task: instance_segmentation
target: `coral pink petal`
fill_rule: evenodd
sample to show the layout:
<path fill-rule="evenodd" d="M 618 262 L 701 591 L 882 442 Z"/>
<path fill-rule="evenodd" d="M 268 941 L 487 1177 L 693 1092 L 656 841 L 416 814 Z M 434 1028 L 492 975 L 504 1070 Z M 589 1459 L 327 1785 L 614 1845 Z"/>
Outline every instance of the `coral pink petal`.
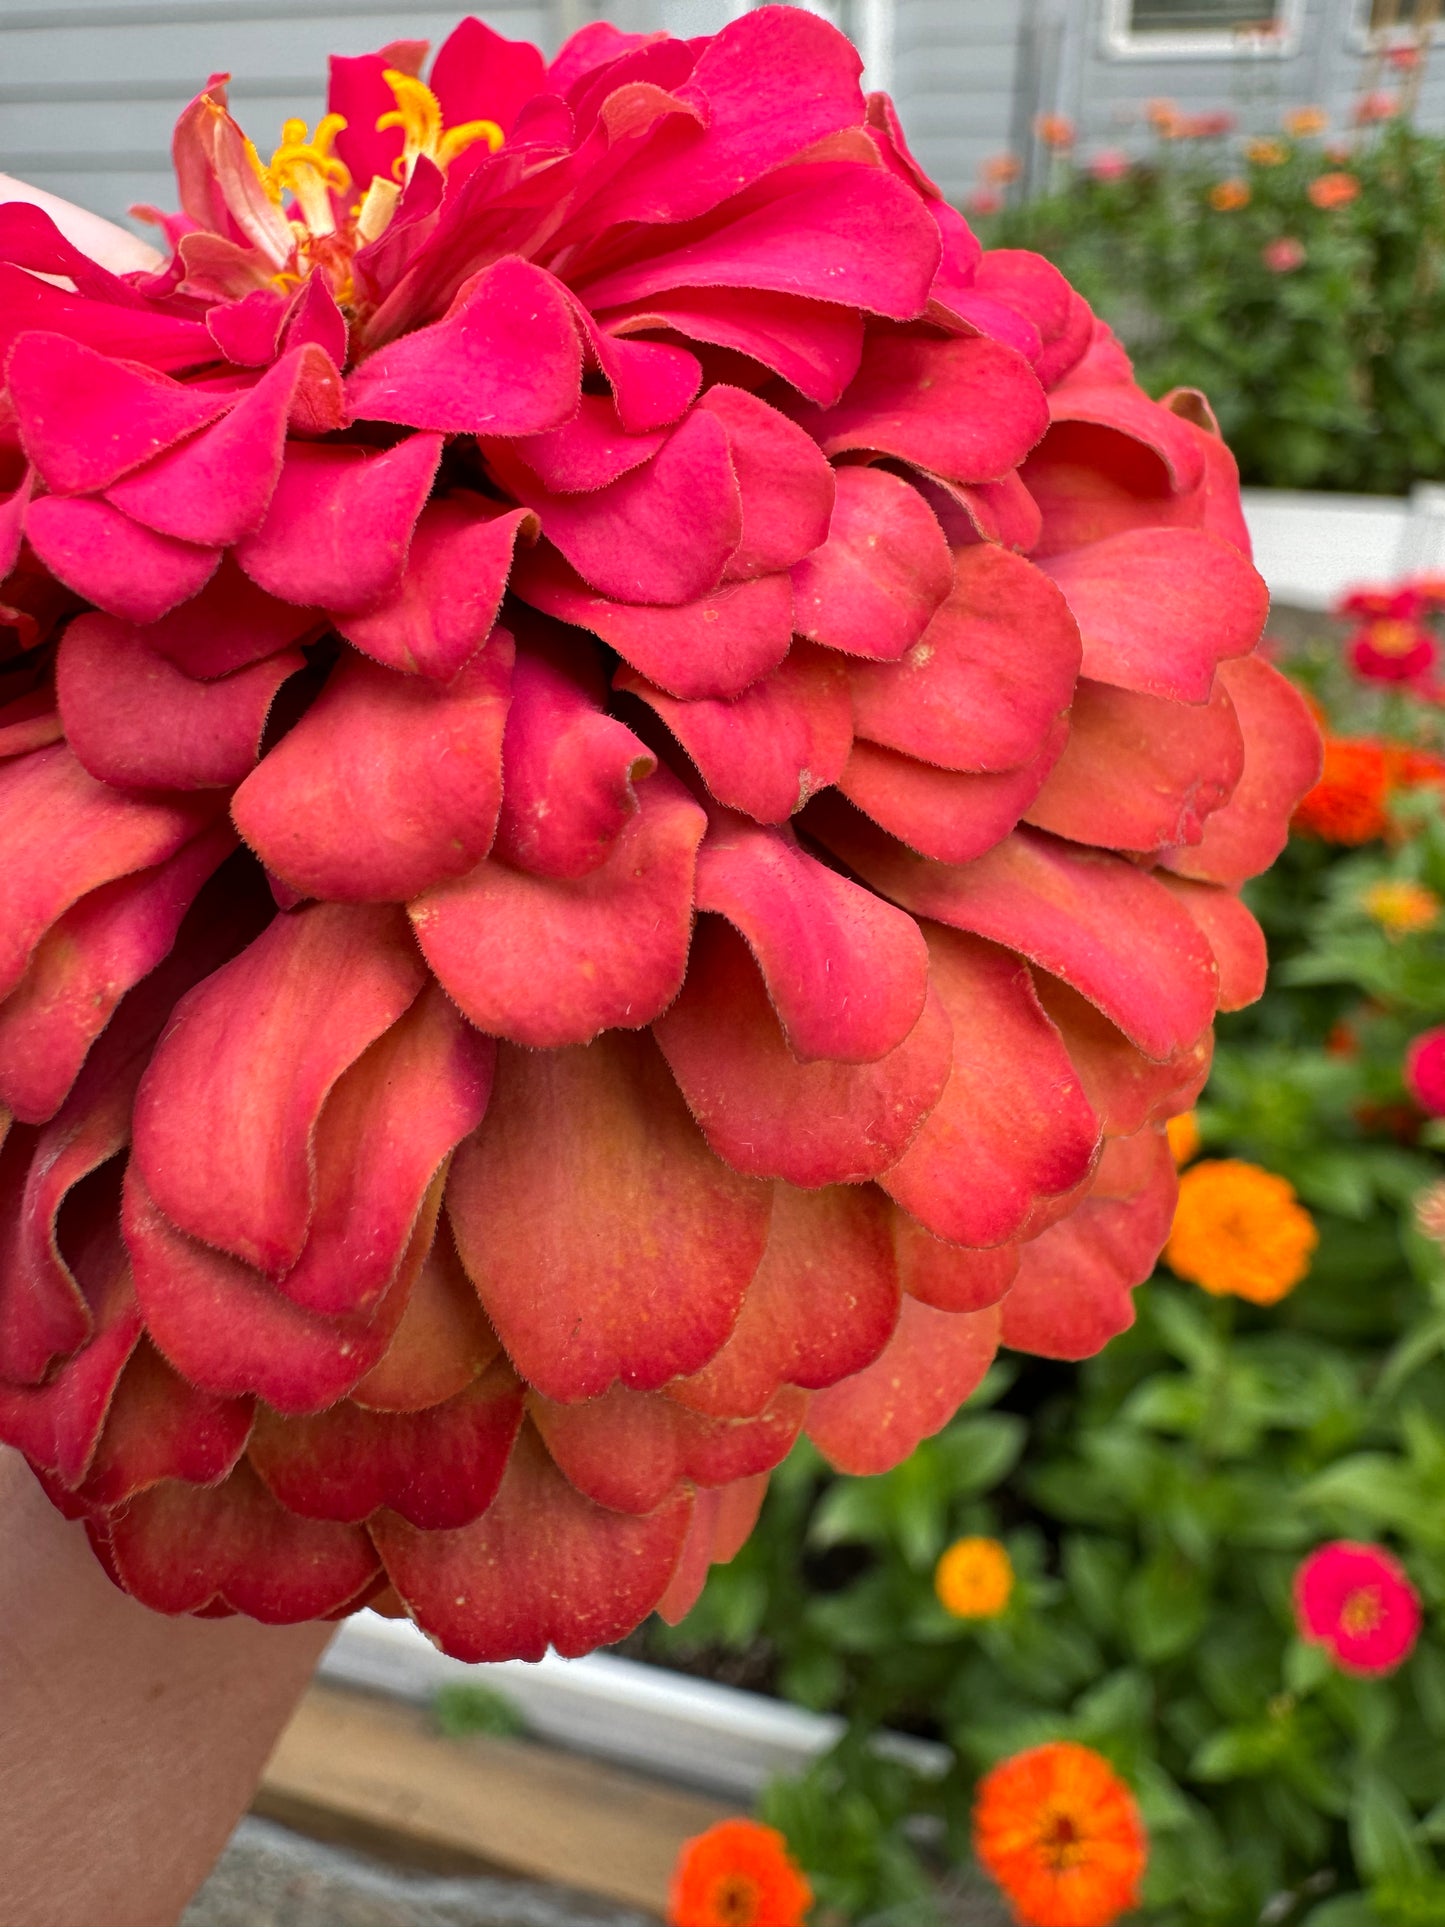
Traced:
<path fill-rule="evenodd" d="M 57 1229 L 59 1214 L 71 1192 L 119 1151 L 125 1140 L 125 1112 L 133 1083 L 128 1081 L 72 1106 L 40 1133 L 10 1127 L 0 1155 L 4 1207 L 0 1217 L 0 1374 L 23 1384 L 40 1384 L 55 1363 L 79 1351 L 96 1329 L 91 1300 L 102 1303 L 109 1287 L 110 1254 L 104 1232 L 85 1241 L 85 1257 L 99 1244 L 102 1276 L 88 1294 L 80 1252 L 74 1254 L 77 1270 L 60 1246 Z M 100 1209 L 113 1208 L 113 1197 L 102 1195 Z"/>
<path fill-rule="evenodd" d="M 45 566 L 70 589 L 102 609 L 126 621 L 142 624 L 154 622 L 200 593 L 217 568 L 220 553 L 154 533 L 100 498 L 47 496 L 31 503 L 26 518 L 26 537 Z"/>
<path fill-rule="evenodd" d="M 903 1157 L 879 1179 L 884 1190 L 927 1229 L 955 1244 L 995 1247 L 1017 1237 L 1036 1199 L 1069 1191 L 1089 1175 L 1101 1131 L 1058 1033 L 1038 1004 L 1028 967 L 1018 956 L 966 934 L 927 926 L 931 981 L 953 1024 L 952 1070 L 942 1095 Z"/>
<path fill-rule="evenodd" d="M 228 553 L 200 593 L 143 630 L 146 648 L 189 676 L 206 682 L 230 675 L 302 641 L 326 622 L 323 614 L 269 597 L 244 575 Z"/>
<path fill-rule="evenodd" d="M 182 999 L 148 1067 L 136 1100 L 134 1119 L 135 1160 L 158 1207 L 181 1229 L 273 1276 L 289 1270 L 301 1256 L 313 1215 L 312 1139 L 325 1098 L 344 1070 L 410 1007 L 426 977 L 399 910 L 325 904 L 277 917 L 263 935 Z"/>
<path fill-rule="evenodd" d="M 1074 1360 L 1092 1356 L 1134 1321 L 1132 1290 L 1149 1275 L 1170 1229 L 1178 1181 L 1163 1133 L 1150 1132 L 1154 1173 L 1146 1188 L 1125 1199 L 1086 1197 L 1070 1215 L 1022 1247 L 1018 1276 L 1002 1305 L 1002 1342 L 1011 1348 L 1049 1357 Z"/>
<path fill-rule="evenodd" d="M 897 1161 L 940 1096 L 948 1075 L 951 1027 L 940 1002 L 931 995 L 916 1026 L 898 1047 L 873 1063 L 800 1062 L 789 1052 L 751 953 L 729 924 L 711 916 L 698 923 L 685 987 L 653 1029 L 694 1116 L 714 1150 L 736 1169 L 761 1177 L 777 1177 L 806 1188 L 871 1179 Z"/>
<path fill-rule="evenodd" d="M 475 1662 L 518 1658 L 541 1660 L 549 1647 L 568 1658 L 617 1641 L 637 1626 L 664 1593 L 680 1556 L 691 1512 L 691 1493 L 677 1490 L 652 1514 L 639 1517 L 607 1511 L 581 1495 L 563 1478 L 530 1428 L 523 1429 L 496 1499 L 476 1523 L 454 1531 L 422 1531 L 385 1512 L 369 1528 L 391 1582 L 417 1624 L 452 1656 Z"/>
<path fill-rule="evenodd" d="M 658 759 L 626 726 L 603 711 L 605 688 L 593 656 L 540 640 L 517 651 L 503 747 L 503 793 L 494 854 L 510 864 L 540 876 L 575 879 L 586 875 L 604 863 L 622 830 L 639 808 L 635 783 L 655 771 Z"/>
<path fill-rule="evenodd" d="M 368 1412 L 347 1400 L 313 1416 L 283 1418 L 262 1407 L 248 1451 L 249 1462 L 281 1505 L 301 1517 L 359 1523 L 385 1506 L 423 1531 L 451 1530 L 474 1522 L 494 1500 L 522 1421 L 524 1395 L 511 1370 L 500 1364 L 446 1402 L 425 1410 L 400 1414 Z"/>
<path fill-rule="evenodd" d="M 1211 1066 L 1213 1039 L 1211 1031 L 1162 1062 L 1146 1057 L 1118 1028 L 1068 985 L 1040 970 L 1034 982 L 1042 1006 L 1060 1032 L 1088 1101 L 1101 1119 L 1107 1136 L 1126 1136 L 1191 1107 L 1205 1084 Z"/>
<path fill-rule="evenodd" d="M 249 1399 L 222 1399 L 191 1386 L 170 1367 L 144 1339 L 130 1357 L 107 1410 L 104 1427 L 78 1495 L 85 1503 L 107 1509 L 122 1505 L 137 1493 L 170 1478 L 208 1487 L 228 1477 L 244 1450 L 252 1427 L 253 1407 Z"/>
<path fill-rule="evenodd" d="M 500 627 L 449 683 L 398 674 L 356 654 L 345 653 L 316 702 L 241 785 L 231 802 L 235 827 L 269 870 L 302 895 L 347 902 L 401 901 L 477 865 L 492 845 L 501 799 L 501 756 L 513 654 L 511 635 Z"/>
<path fill-rule="evenodd" d="M 397 423 L 422 430 L 488 436 L 519 436 L 554 428 L 576 412 L 581 386 L 582 348 L 566 289 L 545 271 L 512 255 L 494 263 L 471 278 L 442 322 L 410 332 L 364 359 L 347 379 L 346 400 L 352 419 Z"/>
<path fill-rule="evenodd" d="M 808 400 L 825 408 L 836 403 L 859 367 L 864 337 L 863 320 L 856 310 L 833 303 L 750 289 L 694 287 L 681 289 L 599 318 L 615 334 L 650 327 L 670 329 L 688 339 L 735 349 L 778 374 Z"/>
<path fill-rule="evenodd" d="M 139 522 L 163 534 L 205 546 L 228 547 L 259 527 L 264 519 L 281 471 L 291 404 L 301 371 L 299 356 L 290 356 L 267 373 L 219 422 L 124 477 L 107 491 L 109 500 Z"/>
<path fill-rule="evenodd" d="M 999 548 L 983 544 L 954 552 L 947 598 L 901 661 L 853 666 L 855 728 L 859 736 L 943 769 L 1010 770 L 1031 762 L 1041 751 L 1056 721 L 1070 706 L 1082 656 L 1077 627 L 1062 595 L 1034 565 Z"/>
<path fill-rule="evenodd" d="M 768 1243 L 731 1336 L 713 1360 L 691 1376 L 672 1381 L 666 1395 L 691 1409 L 718 1417 L 751 1418 L 763 1412 L 781 1384 L 815 1390 L 846 1379 L 872 1363 L 890 1338 L 899 1316 L 899 1282 L 889 1230 L 890 1206 L 870 1186 L 830 1186 L 807 1192 L 775 1183 Z"/>
<path fill-rule="evenodd" d="M 938 1310 L 948 1312 L 976 1312 L 998 1303 L 1010 1288 L 1019 1266 L 1019 1244 L 1011 1243 L 984 1249 L 967 1248 L 941 1240 L 906 1212 L 893 1208 L 892 1229 L 898 1275 L 903 1292 Z"/>
<path fill-rule="evenodd" d="M 796 629 L 801 635 L 849 655 L 893 662 L 918 640 L 948 594 L 953 578 L 953 564 L 938 519 L 914 487 L 888 471 L 868 466 L 844 466 L 836 475 L 836 499 L 824 541 L 792 569 Z"/>
<path fill-rule="evenodd" d="M 236 845 L 228 825 L 220 823 L 196 836 L 169 859 L 148 870 L 103 885 L 78 900 L 41 938 L 18 985 L 0 1005 L 0 1103 L 24 1121 L 40 1122 L 54 1114 L 67 1095 L 94 1040 L 106 1026 L 123 996 L 170 952 L 181 921 L 204 883 Z"/>
<path fill-rule="evenodd" d="M 56 690 L 67 741 L 79 761 L 98 780 L 118 789 L 186 790 L 233 786 L 255 767 L 266 720 L 278 689 L 306 664 L 299 651 L 289 648 L 219 680 L 200 683 L 148 647 L 147 632 L 100 613 L 78 617 L 66 628 L 56 660 Z"/>
<path fill-rule="evenodd" d="M 495 1043 L 469 1026 L 435 984 L 429 984 L 408 1011 L 342 1074 L 328 1096 L 315 1130 L 312 1150 L 314 1207 L 305 1248 L 295 1268 L 274 1282 L 302 1308 L 335 1315 L 369 1312 L 390 1288 L 404 1263 L 433 1179 L 448 1155 L 485 1115 L 495 1060 Z"/>
<path fill-rule="evenodd" d="M 730 700 L 703 698 L 685 701 L 671 697 L 625 667 L 613 678 L 616 687 L 644 700 L 666 722 L 719 804 L 769 824 L 782 823 L 804 806 L 813 793 L 840 780 L 852 746 L 852 710 L 846 668 L 836 655 L 799 641 L 776 670 Z"/>
<path fill-rule="evenodd" d="M 1173 490 L 1167 465 L 1151 450 L 1111 429 L 1080 423 L 1055 424 L 1021 467 L 1021 481 L 1040 511 L 1042 528 L 1032 551 L 1037 559 L 1053 553 L 1071 551 L 1108 537 L 1146 527 L 1201 527 L 1203 504 L 1198 494 L 1177 495 Z"/>
<path fill-rule="evenodd" d="M 0 761 L 25 754 L 34 749 L 44 748 L 61 740 L 63 733 L 53 691 L 41 688 L 0 706 Z"/>
<path fill-rule="evenodd" d="M 1258 641 L 1268 609 L 1268 592 L 1261 577 L 1233 546 L 1201 529 L 1128 530 L 1068 553 L 1052 555 L 1040 564 L 1061 588 L 1078 623 L 1083 640 L 1082 674 L 1095 680 L 1185 702 L 1207 702 L 1220 661 L 1247 654 Z"/>
<path fill-rule="evenodd" d="M 448 992 L 477 1027 L 529 1046 L 547 1048 L 586 1043 L 608 1028 L 637 1029 L 649 1023 L 672 1001 L 683 978 L 691 929 L 696 851 L 706 825 L 705 815 L 674 777 L 660 770 L 639 789 L 637 812 L 627 819 L 604 862 L 577 879 L 537 876 L 493 859 L 456 881 L 427 891 L 409 907 L 421 951 Z"/>
<path fill-rule="evenodd" d="M 1211 813 L 1228 801 L 1239 781 L 1246 761 L 1243 734 L 1227 689 L 1219 681 L 1207 703 L 1185 703 L 1080 678 L 1070 715 L 1068 742 L 1043 787 L 1024 813 L 1029 823 L 1075 842 L 1146 853 L 1168 845 L 1197 843 Z"/>
<path fill-rule="evenodd" d="M 912 194 L 888 176 L 843 161 L 795 164 L 759 192 L 738 196 L 736 208 L 725 203 L 701 237 L 582 282 L 578 291 L 591 310 L 640 304 L 675 290 L 735 288 L 829 300 L 903 321 L 922 313 L 940 250 L 936 226 Z"/>
<path fill-rule="evenodd" d="M 644 1515 L 652 1511 L 685 1481 L 712 1487 L 773 1470 L 789 1452 L 801 1428 L 806 1401 L 797 1391 L 779 1391 L 759 1415 L 747 1418 L 710 1418 L 681 1405 L 662 1393 L 636 1393 L 619 1386 L 592 1400 L 565 1406 L 533 1396 L 529 1412 L 555 1463 L 579 1493 L 614 1511 Z"/>
<path fill-rule="evenodd" d="M 946 864 L 967 864 L 992 849 L 1014 828 L 1037 795 L 1068 738 L 1068 722 L 1058 718 L 1033 760 L 1016 769 L 974 773 L 943 770 L 865 740 L 857 741 L 836 786 L 844 797 L 912 850 Z"/>
<path fill-rule="evenodd" d="M 1055 423 L 1081 423 L 1109 429 L 1146 447 L 1166 465 L 1174 494 L 1185 495 L 1197 488 L 1204 479 L 1204 454 L 1198 437 L 1190 424 L 1165 406 L 1148 398 L 1133 382 L 1096 385 L 1088 381 L 1082 368 L 1077 379 L 1069 379 L 1054 389 L 1049 398 L 1050 420 Z"/>
<path fill-rule="evenodd" d="M 793 595 L 788 577 L 781 574 L 742 583 L 733 583 L 682 606 L 661 607 L 612 601 L 595 593 L 556 552 L 545 546 L 517 559 L 510 586 L 519 597 L 537 609 L 596 634 L 645 679 L 683 700 L 735 696 L 775 668 L 788 652 L 793 626 Z"/>
<path fill-rule="evenodd" d="M 24 448 L 48 488 L 58 493 L 95 492 L 216 417 L 225 406 L 224 396 L 180 384 L 130 362 L 117 361 L 59 333 L 33 331 L 21 334 L 5 365 L 6 383 Z"/>
<path fill-rule="evenodd" d="M 1229 802 L 1208 819 L 1197 845 L 1169 853 L 1163 861 L 1179 874 L 1234 887 L 1268 868 L 1284 847 L 1294 806 L 1319 778 L 1322 754 L 1319 730 L 1302 695 L 1276 668 L 1256 656 L 1222 664 L 1218 674 L 1236 709 L 1245 744 L 1244 772 Z"/>
<path fill-rule="evenodd" d="M 462 1259 L 514 1365 L 543 1395 L 566 1402 L 596 1396 L 616 1381 L 646 1391 L 700 1368 L 724 1344 L 765 1246 L 771 1194 L 714 1157 L 693 1125 L 650 1038 L 611 1032 L 590 1045 L 541 1054 L 503 1047 L 488 1120 L 456 1154 L 446 1198 Z"/>
<path fill-rule="evenodd" d="M 723 423 L 742 500 L 743 538 L 727 564 L 730 579 L 748 579 L 788 569 L 819 546 L 827 538 L 835 494 L 834 472 L 811 437 L 779 411 L 742 389 L 719 383 L 709 388 L 697 404 Z"/>
<path fill-rule="evenodd" d="M 712 1564 L 730 1562 L 749 1539 L 757 1523 L 768 1487 L 768 1473 L 719 1487 L 697 1489 L 692 1520 L 679 1565 L 654 1611 L 670 1625 L 677 1625 L 696 1603 Z"/>
<path fill-rule="evenodd" d="M 384 1357 L 357 1385 L 351 1398 L 369 1410 L 388 1412 L 418 1411 L 448 1401 L 478 1377 L 497 1357 L 501 1347 L 480 1306 L 474 1287 L 461 1265 L 448 1223 L 441 1221 Z"/>
<path fill-rule="evenodd" d="M 449 682 L 488 640 L 504 593 L 517 539 L 536 530 L 535 518 L 527 510 L 505 510 L 469 492 L 457 491 L 424 507 L 415 529 L 402 582 L 390 596 L 363 614 L 339 617 L 336 627 L 358 649 L 387 668 Z"/>
<path fill-rule="evenodd" d="M 886 454 L 953 481 L 978 482 L 1000 478 L 1018 465 L 1047 428 L 1046 400 L 1026 360 L 1012 349 L 979 336 L 936 340 L 913 335 L 880 333 L 869 336 L 859 371 L 842 400 L 830 411 L 795 407 L 791 410 L 830 456 L 858 449 Z"/>
<path fill-rule="evenodd" d="M 581 496 L 558 495 L 545 488 L 516 456 L 497 446 L 489 451 L 491 463 L 507 491 L 539 515 L 544 533 L 586 582 L 604 597 L 651 605 L 688 603 L 715 588 L 743 534 L 742 507 L 726 431 L 715 415 L 695 408 L 649 460 L 608 485 Z"/>
<path fill-rule="evenodd" d="M 1234 1011 L 1257 1001 L 1265 989 L 1268 961 L 1265 935 L 1252 913 L 1234 892 L 1214 885 L 1177 879 L 1161 872 L 1159 880 L 1194 918 L 1211 946 L 1219 971 L 1218 1007 L 1222 1011 Z"/>
<path fill-rule="evenodd" d="M 927 993 L 928 957 L 923 939 L 912 917 L 832 870 L 801 848 L 791 832 L 761 828 L 739 817 L 717 813 L 698 856 L 697 908 L 722 914 L 745 936 L 761 972 L 791 1052 L 800 1060 L 872 1061 L 898 1046 L 918 1022 Z"/>
<path fill-rule="evenodd" d="M 210 798 L 159 799 L 127 796 L 93 780 L 65 745 L 56 744 L 0 764 L 0 843 L 6 858 L 0 869 L 0 996 L 9 996 L 24 975 L 32 952 L 47 928 L 74 903 L 100 885 L 167 861 L 216 817 L 218 804 Z"/>
<path fill-rule="evenodd" d="M 429 1239 L 418 1238 L 395 1285 L 371 1314 L 336 1319 L 302 1309 L 246 1265 L 180 1232 L 154 1205 L 133 1158 L 127 1170 L 122 1223 L 148 1332 L 162 1354 L 193 1385 L 228 1398 L 256 1392 L 278 1411 L 295 1414 L 324 1410 L 351 1391 L 383 1357 L 404 1310 L 414 1269 L 419 1269 Z"/>
<path fill-rule="evenodd" d="M 1119 1026 L 1144 1053 L 1160 1062 L 1196 1042 L 1214 1016 L 1218 970 L 1200 930 L 1160 883 L 1120 857 L 1069 846 L 1028 830 L 1017 831 L 973 864 L 953 867 L 918 860 L 853 816 L 828 819 L 825 841 L 875 888 L 913 912 L 1004 944 L 1069 983 Z"/>
<path fill-rule="evenodd" d="M 854 1475 L 877 1475 L 901 1463 L 921 1441 L 940 1430 L 979 1386 L 995 1355 L 999 1341 L 1000 1314 L 996 1307 L 963 1313 L 940 1312 L 916 1298 L 904 1296 L 897 1330 L 880 1357 L 861 1373 L 813 1396 L 806 1424 L 807 1435 L 837 1470 Z"/>
<path fill-rule="evenodd" d="M 324 1616 L 359 1593 L 376 1571 L 377 1556 L 365 1532 L 359 1527 L 301 1519 L 279 1506 L 244 1462 L 221 1485 L 209 1488 L 168 1481 L 141 1493 L 108 1520 L 109 1550 L 126 1591 L 143 1604 L 166 1614 L 193 1612 L 216 1599 L 265 1624 L 289 1624 Z"/>
<path fill-rule="evenodd" d="M 236 560 L 257 585 L 280 600 L 302 605 L 320 605 L 343 614 L 366 610 L 394 593 L 401 582 L 414 527 L 432 486 L 443 443 L 439 436 L 423 434 L 405 439 L 389 450 L 370 455 L 353 446 L 291 441 L 267 516 L 258 530 L 235 545 Z"/>

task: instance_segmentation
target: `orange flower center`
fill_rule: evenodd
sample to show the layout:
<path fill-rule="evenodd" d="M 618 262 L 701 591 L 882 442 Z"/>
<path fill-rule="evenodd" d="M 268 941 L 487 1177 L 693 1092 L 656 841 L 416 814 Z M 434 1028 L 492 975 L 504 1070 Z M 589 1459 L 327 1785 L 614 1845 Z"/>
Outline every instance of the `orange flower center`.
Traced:
<path fill-rule="evenodd" d="M 1052 1872 L 1064 1872 L 1079 1864 L 1087 1842 L 1075 1816 L 1066 1812 L 1056 1811 L 1046 1816 L 1040 1842 Z"/>
<path fill-rule="evenodd" d="M 1377 652 L 1387 656 L 1395 657 L 1407 655 L 1415 645 L 1418 632 L 1414 624 L 1396 619 L 1379 619 L 1369 624 L 1368 635 L 1369 646 Z"/>
<path fill-rule="evenodd" d="M 1384 1619 L 1383 1595 L 1378 1587 L 1367 1586 L 1355 1589 L 1346 1596 L 1340 1611 L 1340 1628 L 1351 1637 L 1361 1637 L 1375 1631 Z"/>
<path fill-rule="evenodd" d="M 749 1927 L 758 1918 L 759 1890 L 756 1882 L 743 1873 L 735 1872 L 723 1876 L 716 1884 L 710 1897 L 712 1917 L 722 1927 Z"/>

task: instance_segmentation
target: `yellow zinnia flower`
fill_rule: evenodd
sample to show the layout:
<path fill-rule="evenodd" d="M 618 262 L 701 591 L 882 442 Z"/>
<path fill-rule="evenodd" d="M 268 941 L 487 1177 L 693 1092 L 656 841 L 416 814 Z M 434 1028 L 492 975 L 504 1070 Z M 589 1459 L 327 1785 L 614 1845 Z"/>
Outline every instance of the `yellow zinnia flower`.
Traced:
<path fill-rule="evenodd" d="M 1006 1548 L 994 1538 L 973 1536 L 957 1539 L 942 1554 L 935 1569 L 934 1584 L 939 1601 L 952 1616 L 965 1619 L 992 1618 L 1001 1614 L 1009 1603 L 1014 1583 L 1014 1571 Z"/>

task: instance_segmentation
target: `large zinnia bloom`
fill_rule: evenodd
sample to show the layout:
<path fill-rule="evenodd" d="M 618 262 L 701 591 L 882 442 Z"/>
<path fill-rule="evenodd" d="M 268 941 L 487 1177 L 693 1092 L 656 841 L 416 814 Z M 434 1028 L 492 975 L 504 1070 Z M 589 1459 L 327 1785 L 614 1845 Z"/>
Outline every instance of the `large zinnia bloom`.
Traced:
<path fill-rule="evenodd" d="M 1233 465 L 1197 395 L 1146 400 L 1117 344 L 1055 270 L 1030 253 L 985 253 L 909 157 L 886 97 L 863 98 L 849 42 L 803 8 L 775 7 L 695 42 L 588 26 L 552 62 L 467 20 L 421 82 L 418 44 L 333 63 L 332 114 L 261 162 L 214 80 L 180 117 L 169 265 L 115 278 L 24 205 L 0 218 L 0 1102 L 14 1118 L 0 1165 L 0 1422 L 124 1588 L 159 1610 L 293 1620 L 396 1599 L 449 1651 L 475 1657 L 581 1651 L 687 1599 L 748 1531 L 764 1477 L 804 1425 L 840 1467 L 878 1470 L 948 1419 L 1002 1343 L 1072 1358 L 1118 1331 L 1168 1229 L 1175 1181 L 1162 1126 L 1204 1079 L 1214 1013 L 1258 994 L 1264 950 L 1235 888 L 1272 859 L 1317 758 L 1303 703 L 1254 651 L 1266 598 L 1248 560 Z"/>

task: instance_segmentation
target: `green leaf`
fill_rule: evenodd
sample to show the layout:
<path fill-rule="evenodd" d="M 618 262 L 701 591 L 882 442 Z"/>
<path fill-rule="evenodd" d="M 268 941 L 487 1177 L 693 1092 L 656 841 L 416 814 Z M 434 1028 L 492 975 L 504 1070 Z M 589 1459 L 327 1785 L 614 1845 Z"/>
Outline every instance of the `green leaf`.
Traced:
<path fill-rule="evenodd" d="M 1348 1813 L 1348 1825 L 1353 1856 L 1360 1873 L 1373 1883 L 1409 1880 L 1430 1872 L 1430 1861 L 1416 1838 L 1414 1817 L 1399 1791 L 1376 1769 L 1364 1769 L 1358 1773 Z"/>
<path fill-rule="evenodd" d="M 1164 1547 L 1155 1552 L 1125 1588 L 1124 1615 L 1135 1652 L 1145 1663 L 1156 1663 L 1181 1653 L 1199 1637 L 1207 1617 L 1207 1591 L 1202 1573 L 1172 1547 Z"/>

